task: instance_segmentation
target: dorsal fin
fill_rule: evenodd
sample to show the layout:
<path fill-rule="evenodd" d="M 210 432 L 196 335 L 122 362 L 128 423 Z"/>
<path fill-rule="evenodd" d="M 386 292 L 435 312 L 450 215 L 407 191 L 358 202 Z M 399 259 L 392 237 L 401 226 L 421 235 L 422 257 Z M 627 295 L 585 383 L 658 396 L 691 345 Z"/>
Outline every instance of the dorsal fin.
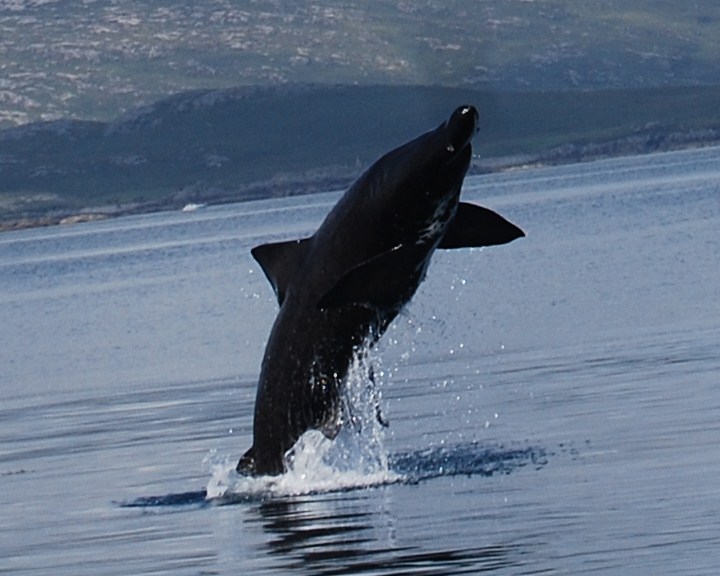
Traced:
<path fill-rule="evenodd" d="M 308 250 L 309 237 L 304 239 L 265 244 L 257 246 L 251 250 L 252 255 L 260 265 L 271 284 L 278 300 L 279 306 L 283 303 L 289 283 L 295 278 L 298 268 L 304 260 Z"/>
<path fill-rule="evenodd" d="M 460 202 L 455 216 L 449 223 L 445 234 L 438 248 L 446 249 L 488 246 L 504 244 L 526 235 L 522 230 L 495 212 L 481 206 L 464 202 Z"/>

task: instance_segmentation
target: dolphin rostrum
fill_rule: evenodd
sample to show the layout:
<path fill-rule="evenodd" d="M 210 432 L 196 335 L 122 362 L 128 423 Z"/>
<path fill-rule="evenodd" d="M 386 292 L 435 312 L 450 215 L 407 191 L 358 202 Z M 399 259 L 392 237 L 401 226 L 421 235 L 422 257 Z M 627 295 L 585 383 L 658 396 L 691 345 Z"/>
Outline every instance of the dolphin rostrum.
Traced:
<path fill-rule="evenodd" d="M 524 236 L 523 231 L 489 209 L 459 201 L 460 190 L 472 156 L 471 141 L 477 130 L 478 116 L 474 106 L 460 106 L 445 123 L 382 156 L 345 192 L 312 237 L 257 246 L 251 251 L 272 285 L 280 307 L 265 350 L 255 404 L 252 447 L 241 457 L 236 470 L 244 475 L 278 475 L 286 470 L 285 456 L 304 432 L 314 428 L 333 439 L 342 427 L 343 382 L 355 355 L 362 354 L 362 347 L 377 341 L 405 304 L 411 299 L 425 275 L 434 250 L 503 244 Z"/>

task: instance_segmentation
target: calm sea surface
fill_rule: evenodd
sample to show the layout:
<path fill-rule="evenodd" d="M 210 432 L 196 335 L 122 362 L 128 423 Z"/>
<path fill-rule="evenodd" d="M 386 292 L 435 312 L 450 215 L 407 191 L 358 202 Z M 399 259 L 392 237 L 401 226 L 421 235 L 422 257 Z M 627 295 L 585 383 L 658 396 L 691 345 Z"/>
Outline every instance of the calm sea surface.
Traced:
<path fill-rule="evenodd" d="M 707 149 L 469 178 L 463 198 L 492 207 L 525 229 L 528 237 L 503 247 L 437 253 L 418 295 L 385 336 L 375 359 L 389 429 L 348 436 L 331 448 L 311 436 L 297 455 L 296 470 L 275 482 L 236 479 L 232 467 L 251 441 L 252 411 L 260 360 L 276 309 L 272 291 L 248 252 L 256 243 L 311 234 L 338 196 L 330 194 L 119 219 L 104 222 L 0 234 L 0 573 L 28 575 L 227 574 L 587 574 L 716 575 L 720 566 L 720 148 Z"/>

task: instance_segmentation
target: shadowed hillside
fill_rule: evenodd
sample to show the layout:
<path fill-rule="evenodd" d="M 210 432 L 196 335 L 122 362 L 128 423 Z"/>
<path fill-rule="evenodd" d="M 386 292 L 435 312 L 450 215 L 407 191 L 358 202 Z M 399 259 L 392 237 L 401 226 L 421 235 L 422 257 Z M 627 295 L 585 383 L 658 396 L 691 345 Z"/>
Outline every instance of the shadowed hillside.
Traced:
<path fill-rule="evenodd" d="M 294 194 L 344 187 L 379 155 L 443 121 L 459 104 L 472 103 L 481 111 L 481 127 L 476 142 L 475 170 L 517 163 L 579 161 L 588 157 L 642 152 L 715 140 L 720 123 L 719 88 L 685 88 L 577 93 L 527 93 L 493 94 L 474 90 L 431 87 L 321 87 L 300 86 L 289 88 L 210 90 L 178 94 L 109 123 L 70 121 L 33 124 L 0 132 L 0 204 L 3 220 L 65 215 L 91 208 L 106 213 L 174 208 L 191 201 L 230 202 L 265 196 Z"/>

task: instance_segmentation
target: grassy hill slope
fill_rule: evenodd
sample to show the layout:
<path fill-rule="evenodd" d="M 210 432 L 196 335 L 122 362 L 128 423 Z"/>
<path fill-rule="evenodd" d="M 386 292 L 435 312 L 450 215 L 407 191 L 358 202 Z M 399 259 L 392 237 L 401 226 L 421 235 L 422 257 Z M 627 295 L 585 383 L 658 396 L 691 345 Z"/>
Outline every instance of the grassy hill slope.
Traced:
<path fill-rule="evenodd" d="M 242 85 L 323 84 L 483 86 L 493 91 L 586 90 L 720 84 L 720 4 L 714 0 L 696 0 L 692 2 L 592 0 L 500 0 L 489 2 L 458 0 L 344 0 L 242 2 L 223 0 L 154 0 L 150 2 L 69 2 L 22 0 L 0 0 L 0 53 L 2 57 L 0 85 L 0 126 L 62 118 L 108 121 L 119 113 L 174 93 L 201 88 L 225 88 Z"/>

